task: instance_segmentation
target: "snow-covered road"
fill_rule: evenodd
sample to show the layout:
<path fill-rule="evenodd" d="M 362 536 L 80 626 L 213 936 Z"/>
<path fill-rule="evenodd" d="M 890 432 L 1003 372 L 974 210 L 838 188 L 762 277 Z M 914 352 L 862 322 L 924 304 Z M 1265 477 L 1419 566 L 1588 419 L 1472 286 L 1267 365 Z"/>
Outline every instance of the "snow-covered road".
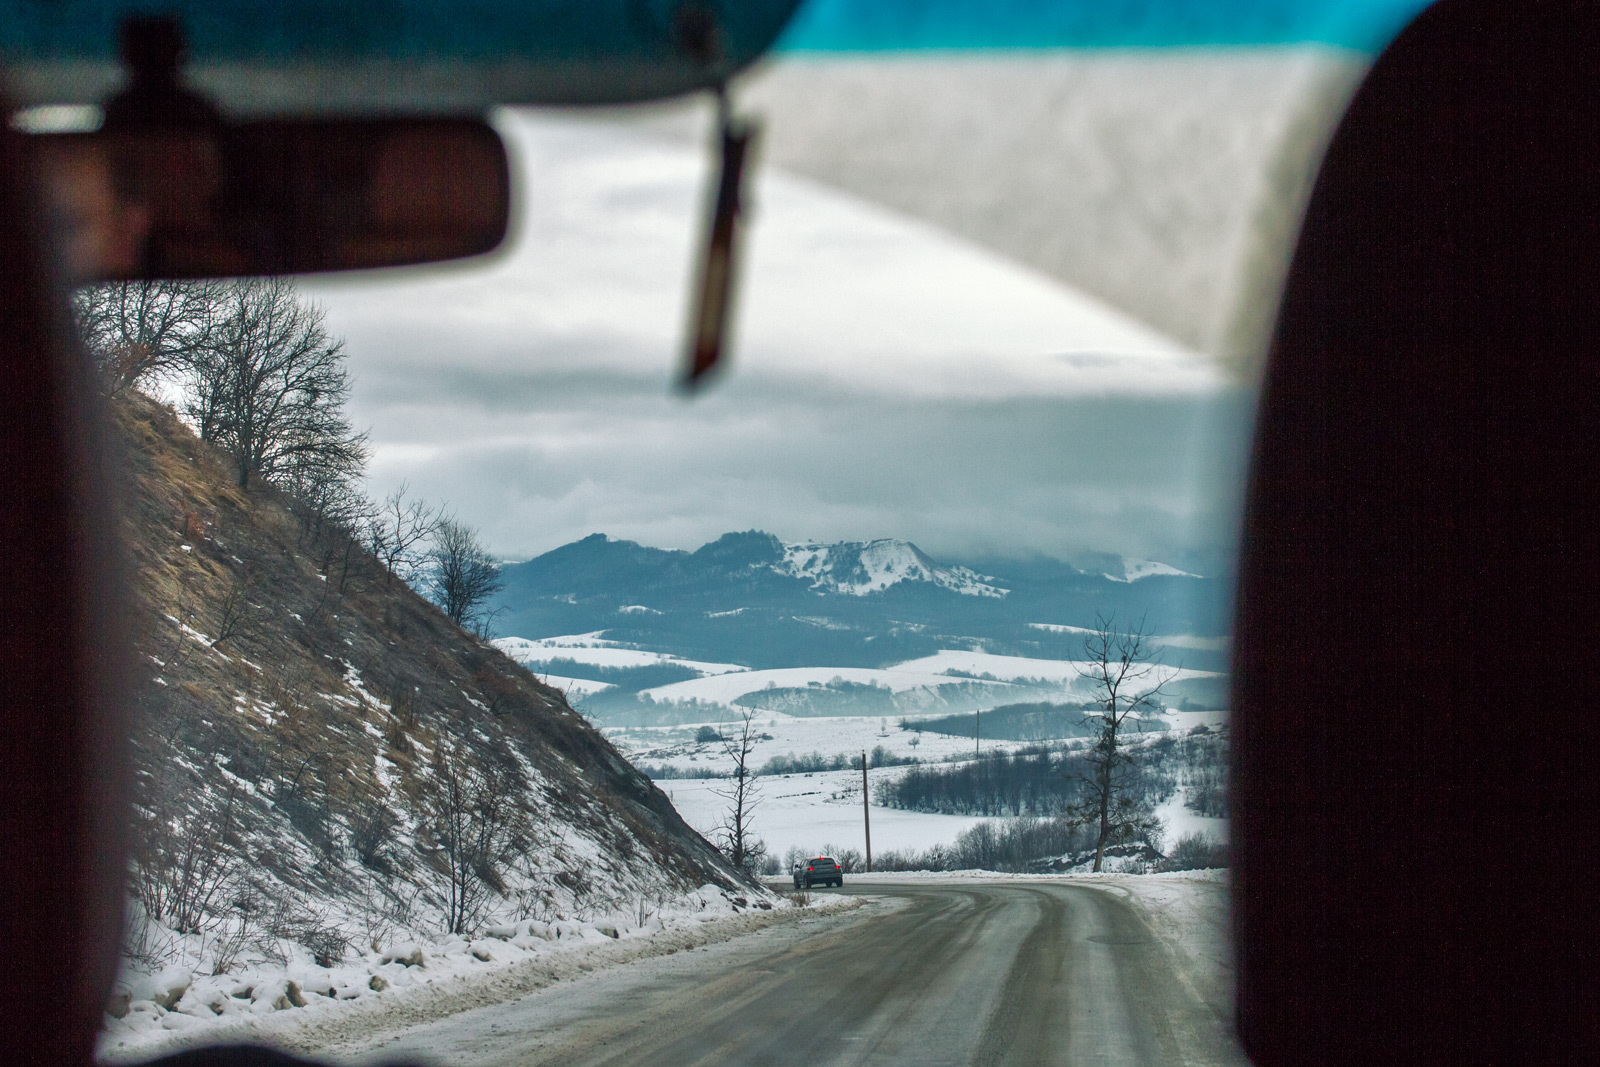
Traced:
<path fill-rule="evenodd" d="M 1218 871 L 1195 875 L 1067 877 L 948 876 L 853 879 L 846 892 L 868 898 L 866 907 L 841 914 L 811 916 L 698 950 L 661 956 L 549 986 L 530 995 L 419 1026 L 323 1043 L 314 1051 L 350 1062 L 633 1064 L 770 1063 L 919 1064 L 1243 1064 L 1227 1030 L 1226 882 Z"/>

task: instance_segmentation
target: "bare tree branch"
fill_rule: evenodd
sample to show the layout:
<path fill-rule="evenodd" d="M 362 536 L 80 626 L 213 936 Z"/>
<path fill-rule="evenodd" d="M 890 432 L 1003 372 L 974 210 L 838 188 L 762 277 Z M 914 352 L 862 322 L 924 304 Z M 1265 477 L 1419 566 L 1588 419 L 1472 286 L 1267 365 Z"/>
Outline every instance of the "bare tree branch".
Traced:
<path fill-rule="evenodd" d="M 117 395 L 183 369 L 210 340 L 218 307 L 226 288 L 223 283 L 210 281 L 163 281 L 112 282 L 78 290 L 73 296 L 73 308 L 82 341 L 99 367 L 103 386 L 110 395 Z"/>
<path fill-rule="evenodd" d="M 421 547 L 439 532 L 444 519 L 439 510 L 419 498 L 409 498 L 409 484 L 403 481 L 394 491 L 372 507 L 364 522 L 364 540 L 372 553 L 390 574 L 406 582 L 411 582 L 427 558 Z"/>

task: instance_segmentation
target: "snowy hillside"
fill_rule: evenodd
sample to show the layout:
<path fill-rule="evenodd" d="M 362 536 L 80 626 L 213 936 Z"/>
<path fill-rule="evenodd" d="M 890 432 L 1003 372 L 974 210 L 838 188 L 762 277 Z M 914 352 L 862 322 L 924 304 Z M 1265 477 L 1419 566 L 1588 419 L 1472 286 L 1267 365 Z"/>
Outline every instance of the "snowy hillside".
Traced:
<path fill-rule="evenodd" d="M 112 1011 L 128 1025 L 179 1028 L 185 1013 L 266 1012 L 299 1009 L 306 993 L 359 998 L 399 984 L 415 945 L 443 953 L 499 925 L 566 925 L 564 936 L 591 936 L 595 922 L 643 924 L 642 913 L 707 886 L 758 899 L 715 850 L 685 824 L 669 801 L 551 688 L 455 624 L 386 570 L 346 533 L 267 485 L 241 491 L 210 449 L 156 403 L 137 397 L 117 411 L 127 457 L 125 541 L 130 561 L 142 676 L 134 694 L 135 818 L 131 841 L 127 995 Z M 223 1005 L 183 1001 L 190 984 Z M 587 649 L 630 659 L 649 656 L 625 650 Z"/>

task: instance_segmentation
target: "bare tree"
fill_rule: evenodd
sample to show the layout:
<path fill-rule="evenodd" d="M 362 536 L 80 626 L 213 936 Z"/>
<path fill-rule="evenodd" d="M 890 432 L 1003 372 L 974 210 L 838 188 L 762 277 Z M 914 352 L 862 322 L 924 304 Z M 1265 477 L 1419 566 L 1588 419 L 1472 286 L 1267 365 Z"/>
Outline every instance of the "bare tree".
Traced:
<path fill-rule="evenodd" d="M 428 557 L 422 546 L 439 532 L 444 519 L 439 510 L 419 498 L 409 497 L 409 484 L 403 481 L 396 489 L 372 507 L 363 524 L 365 542 L 372 553 L 390 574 L 409 583 Z"/>
<path fill-rule="evenodd" d="M 1144 728 L 1147 716 L 1160 712 L 1159 696 L 1163 685 L 1159 656 L 1151 654 L 1143 620 L 1124 630 L 1117 626 L 1114 619 L 1102 616 L 1084 642 L 1084 665 L 1079 672 L 1093 687 L 1094 707 L 1082 721 L 1092 729 L 1093 744 L 1083 755 L 1090 771 L 1079 778 L 1081 798 L 1070 814 L 1081 824 L 1098 824 L 1093 871 L 1101 872 L 1106 845 L 1144 837 L 1159 829 L 1159 822 L 1134 788 L 1137 777 L 1137 757 L 1127 734 Z"/>
<path fill-rule="evenodd" d="M 502 585 L 499 567 L 479 543 L 475 529 L 453 519 L 445 518 L 438 521 L 430 559 L 432 564 L 429 583 L 434 598 L 447 615 L 465 629 L 482 629 L 487 623 L 486 602 Z"/>
<path fill-rule="evenodd" d="M 718 832 L 721 848 L 736 868 L 745 869 L 754 867 L 766 850 L 753 836 L 751 825 L 752 815 L 759 802 L 758 790 L 751 758 L 758 739 L 755 724 L 756 709 L 744 709 L 739 719 L 721 737 L 724 752 L 733 763 L 733 770 L 725 785 L 711 788 L 713 793 L 729 803 L 729 809 Z"/>
<path fill-rule="evenodd" d="M 214 281 L 162 281 L 113 282 L 78 290 L 74 295 L 73 307 L 81 338 L 99 368 L 103 385 L 114 396 L 180 370 L 208 342 L 225 285 Z"/>
<path fill-rule="evenodd" d="M 340 342 L 328 337 L 321 308 L 302 302 L 290 280 L 266 279 L 231 283 L 218 306 L 219 316 L 205 344 L 191 357 L 186 411 L 202 438 L 233 454 L 239 487 L 248 488 L 251 477 L 262 477 L 299 492 L 309 485 L 353 478 L 366 459 L 365 435 L 354 433 L 343 411 L 350 385 Z"/>

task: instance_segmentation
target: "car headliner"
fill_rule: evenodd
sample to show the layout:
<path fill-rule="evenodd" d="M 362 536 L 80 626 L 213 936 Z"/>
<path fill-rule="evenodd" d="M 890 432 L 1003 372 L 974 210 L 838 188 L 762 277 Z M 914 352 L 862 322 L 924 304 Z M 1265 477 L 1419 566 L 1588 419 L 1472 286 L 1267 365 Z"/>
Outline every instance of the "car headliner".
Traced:
<path fill-rule="evenodd" d="M 742 69 L 772 46 L 793 51 L 893 51 L 1289 45 L 1315 43 L 1376 52 L 1423 3 L 1416 0 L 810 0 L 782 40 L 778 37 L 802 0 L 528 0 L 510 5 L 467 0 L 240 0 L 222 6 L 207 0 L 166 0 L 158 9 L 181 20 L 190 43 L 194 79 L 230 111 L 468 108 L 502 104 L 614 103 L 679 95 Z M 23 104 L 97 102 L 117 80 L 116 29 L 124 16 L 156 9 L 135 0 L 0 0 L 0 61 L 11 71 L 12 91 Z M 723 56 L 713 71 L 683 53 L 675 23 L 682 11 L 708 11 L 716 21 Z"/>
<path fill-rule="evenodd" d="M 1334 124 L 1374 52 L 1422 5 L 1420 0 L 815 0 L 531 0 L 516 4 L 430 0 L 174 0 L 161 6 L 181 18 L 191 40 L 190 80 L 230 113 L 478 111 L 500 104 L 581 105 L 634 103 L 682 96 L 745 69 L 772 48 L 790 60 L 759 68 L 739 83 L 740 98 L 765 118 L 764 159 L 951 231 L 1106 301 L 1251 379 L 1259 366 L 1309 179 Z M 0 54 L 11 93 L 25 105 L 98 102 L 119 83 L 114 30 L 123 13 L 146 9 L 128 0 L 0 0 Z M 676 42 L 675 19 L 691 5 L 715 14 L 726 58 L 710 68 L 692 61 Z M 627 118 L 668 136 L 703 138 L 704 128 L 680 109 Z"/>

